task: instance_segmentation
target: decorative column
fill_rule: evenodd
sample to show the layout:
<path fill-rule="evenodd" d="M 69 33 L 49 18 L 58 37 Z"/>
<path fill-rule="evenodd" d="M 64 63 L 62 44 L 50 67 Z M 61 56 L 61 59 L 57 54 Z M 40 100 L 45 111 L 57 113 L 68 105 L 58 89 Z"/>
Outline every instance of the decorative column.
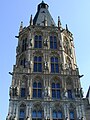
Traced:
<path fill-rule="evenodd" d="M 64 104 L 64 108 L 65 120 L 69 120 L 69 117 L 68 106 L 67 104 Z"/>
<path fill-rule="evenodd" d="M 81 105 L 82 112 L 82 116 L 83 120 L 87 120 L 86 119 L 85 113 L 84 104 Z"/>
<path fill-rule="evenodd" d="M 28 120 L 32 120 L 32 103 L 29 104 L 28 113 L 29 117 Z"/>
<path fill-rule="evenodd" d="M 79 107 L 78 104 L 76 108 L 77 118 L 80 118 L 79 111 Z"/>
<path fill-rule="evenodd" d="M 18 120 L 18 116 L 19 118 L 18 114 L 19 110 L 18 107 L 19 105 L 17 103 L 16 114 L 16 120 Z"/>

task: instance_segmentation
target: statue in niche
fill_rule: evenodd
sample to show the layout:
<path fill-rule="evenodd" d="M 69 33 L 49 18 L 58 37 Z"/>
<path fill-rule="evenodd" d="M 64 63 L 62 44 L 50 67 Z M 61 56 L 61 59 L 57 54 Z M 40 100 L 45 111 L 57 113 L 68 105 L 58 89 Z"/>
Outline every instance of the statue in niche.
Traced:
<path fill-rule="evenodd" d="M 48 40 L 46 40 L 48 39 L 44 40 L 44 46 L 48 46 Z"/>
<path fill-rule="evenodd" d="M 30 45 L 32 48 L 32 39 L 30 39 Z"/>
<path fill-rule="evenodd" d="M 48 87 L 45 87 L 45 89 L 44 94 L 46 98 L 48 95 Z"/>
<path fill-rule="evenodd" d="M 63 94 L 63 98 L 67 99 L 68 97 L 68 95 L 67 90 L 64 90 Z"/>
<path fill-rule="evenodd" d="M 48 63 L 49 62 L 45 61 L 44 66 L 45 70 L 48 70 Z"/>
<path fill-rule="evenodd" d="M 28 44 L 27 42 L 27 47 L 32 47 L 32 39 L 29 39 Z"/>

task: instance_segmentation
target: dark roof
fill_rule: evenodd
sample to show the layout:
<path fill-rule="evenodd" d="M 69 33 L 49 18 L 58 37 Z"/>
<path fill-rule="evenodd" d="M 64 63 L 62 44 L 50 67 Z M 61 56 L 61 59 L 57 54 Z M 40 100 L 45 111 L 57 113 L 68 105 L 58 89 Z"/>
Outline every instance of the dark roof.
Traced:
<path fill-rule="evenodd" d="M 46 17 L 47 22 L 47 26 L 53 26 L 51 25 L 55 26 L 55 23 L 53 19 L 48 10 L 48 8 L 49 6 L 45 3 L 44 2 L 43 0 L 38 6 L 37 12 L 33 20 L 33 24 L 36 25 L 44 26 L 44 21 Z"/>

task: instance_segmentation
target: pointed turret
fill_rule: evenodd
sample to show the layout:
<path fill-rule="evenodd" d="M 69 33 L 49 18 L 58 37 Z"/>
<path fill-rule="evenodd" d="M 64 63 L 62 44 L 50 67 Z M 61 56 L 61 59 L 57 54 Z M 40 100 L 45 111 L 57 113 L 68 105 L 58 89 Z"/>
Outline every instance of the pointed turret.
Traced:
<path fill-rule="evenodd" d="M 23 22 L 21 21 L 19 32 L 21 32 L 23 28 Z"/>
<path fill-rule="evenodd" d="M 48 6 L 49 7 L 46 3 L 45 4 L 43 0 L 38 6 L 37 12 L 33 20 L 33 24 L 35 25 L 44 26 L 45 24 L 44 25 L 45 21 L 47 24 L 46 26 L 53 26 L 51 25 L 55 26 L 55 23 L 53 19 L 48 10 Z M 45 19 L 46 17 L 46 20 Z"/>

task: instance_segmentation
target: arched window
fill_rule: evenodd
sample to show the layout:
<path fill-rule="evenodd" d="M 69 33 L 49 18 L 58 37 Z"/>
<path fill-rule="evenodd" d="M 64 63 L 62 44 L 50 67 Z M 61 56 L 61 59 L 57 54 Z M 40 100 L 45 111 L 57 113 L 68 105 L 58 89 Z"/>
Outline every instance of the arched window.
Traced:
<path fill-rule="evenodd" d="M 51 73 L 59 73 L 59 62 L 57 57 L 51 57 Z"/>
<path fill-rule="evenodd" d="M 57 49 L 57 37 L 55 36 L 50 36 L 50 48 L 53 49 Z"/>
<path fill-rule="evenodd" d="M 33 110 L 32 113 L 32 120 L 42 120 L 42 115 L 43 117 L 42 113 L 42 110 Z"/>
<path fill-rule="evenodd" d="M 74 120 L 74 111 L 70 111 L 69 117 L 70 115 L 70 120 Z"/>
<path fill-rule="evenodd" d="M 60 92 L 60 84 L 58 83 L 54 83 L 53 81 L 52 86 L 52 98 L 59 99 L 60 99 L 60 95 L 61 97 Z"/>
<path fill-rule="evenodd" d="M 42 57 L 40 56 L 35 56 L 34 59 L 34 72 L 42 72 Z"/>
<path fill-rule="evenodd" d="M 42 48 L 42 36 L 40 35 L 35 35 L 34 40 L 34 48 Z"/>
<path fill-rule="evenodd" d="M 20 107 L 19 116 L 19 120 L 25 120 L 26 114 L 26 107 L 23 103 Z"/>
<path fill-rule="evenodd" d="M 53 120 L 63 120 L 63 116 L 61 111 L 58 110 L 54 110 L 53 113 L 52 118 L 53 116 Z"/>
<path fill-rule="evenodd" d="M 27 38 L 25 38 L 24 40 L 23 38 L 22 45 L 22 52 L 24 52 L 27 48 Z"/>
<path fill-rule="evenodd" d="M 42 96 L 42 86 L 41 82 L 34 82 L 33 85 L 33 98 L 41 98 Z"/>

